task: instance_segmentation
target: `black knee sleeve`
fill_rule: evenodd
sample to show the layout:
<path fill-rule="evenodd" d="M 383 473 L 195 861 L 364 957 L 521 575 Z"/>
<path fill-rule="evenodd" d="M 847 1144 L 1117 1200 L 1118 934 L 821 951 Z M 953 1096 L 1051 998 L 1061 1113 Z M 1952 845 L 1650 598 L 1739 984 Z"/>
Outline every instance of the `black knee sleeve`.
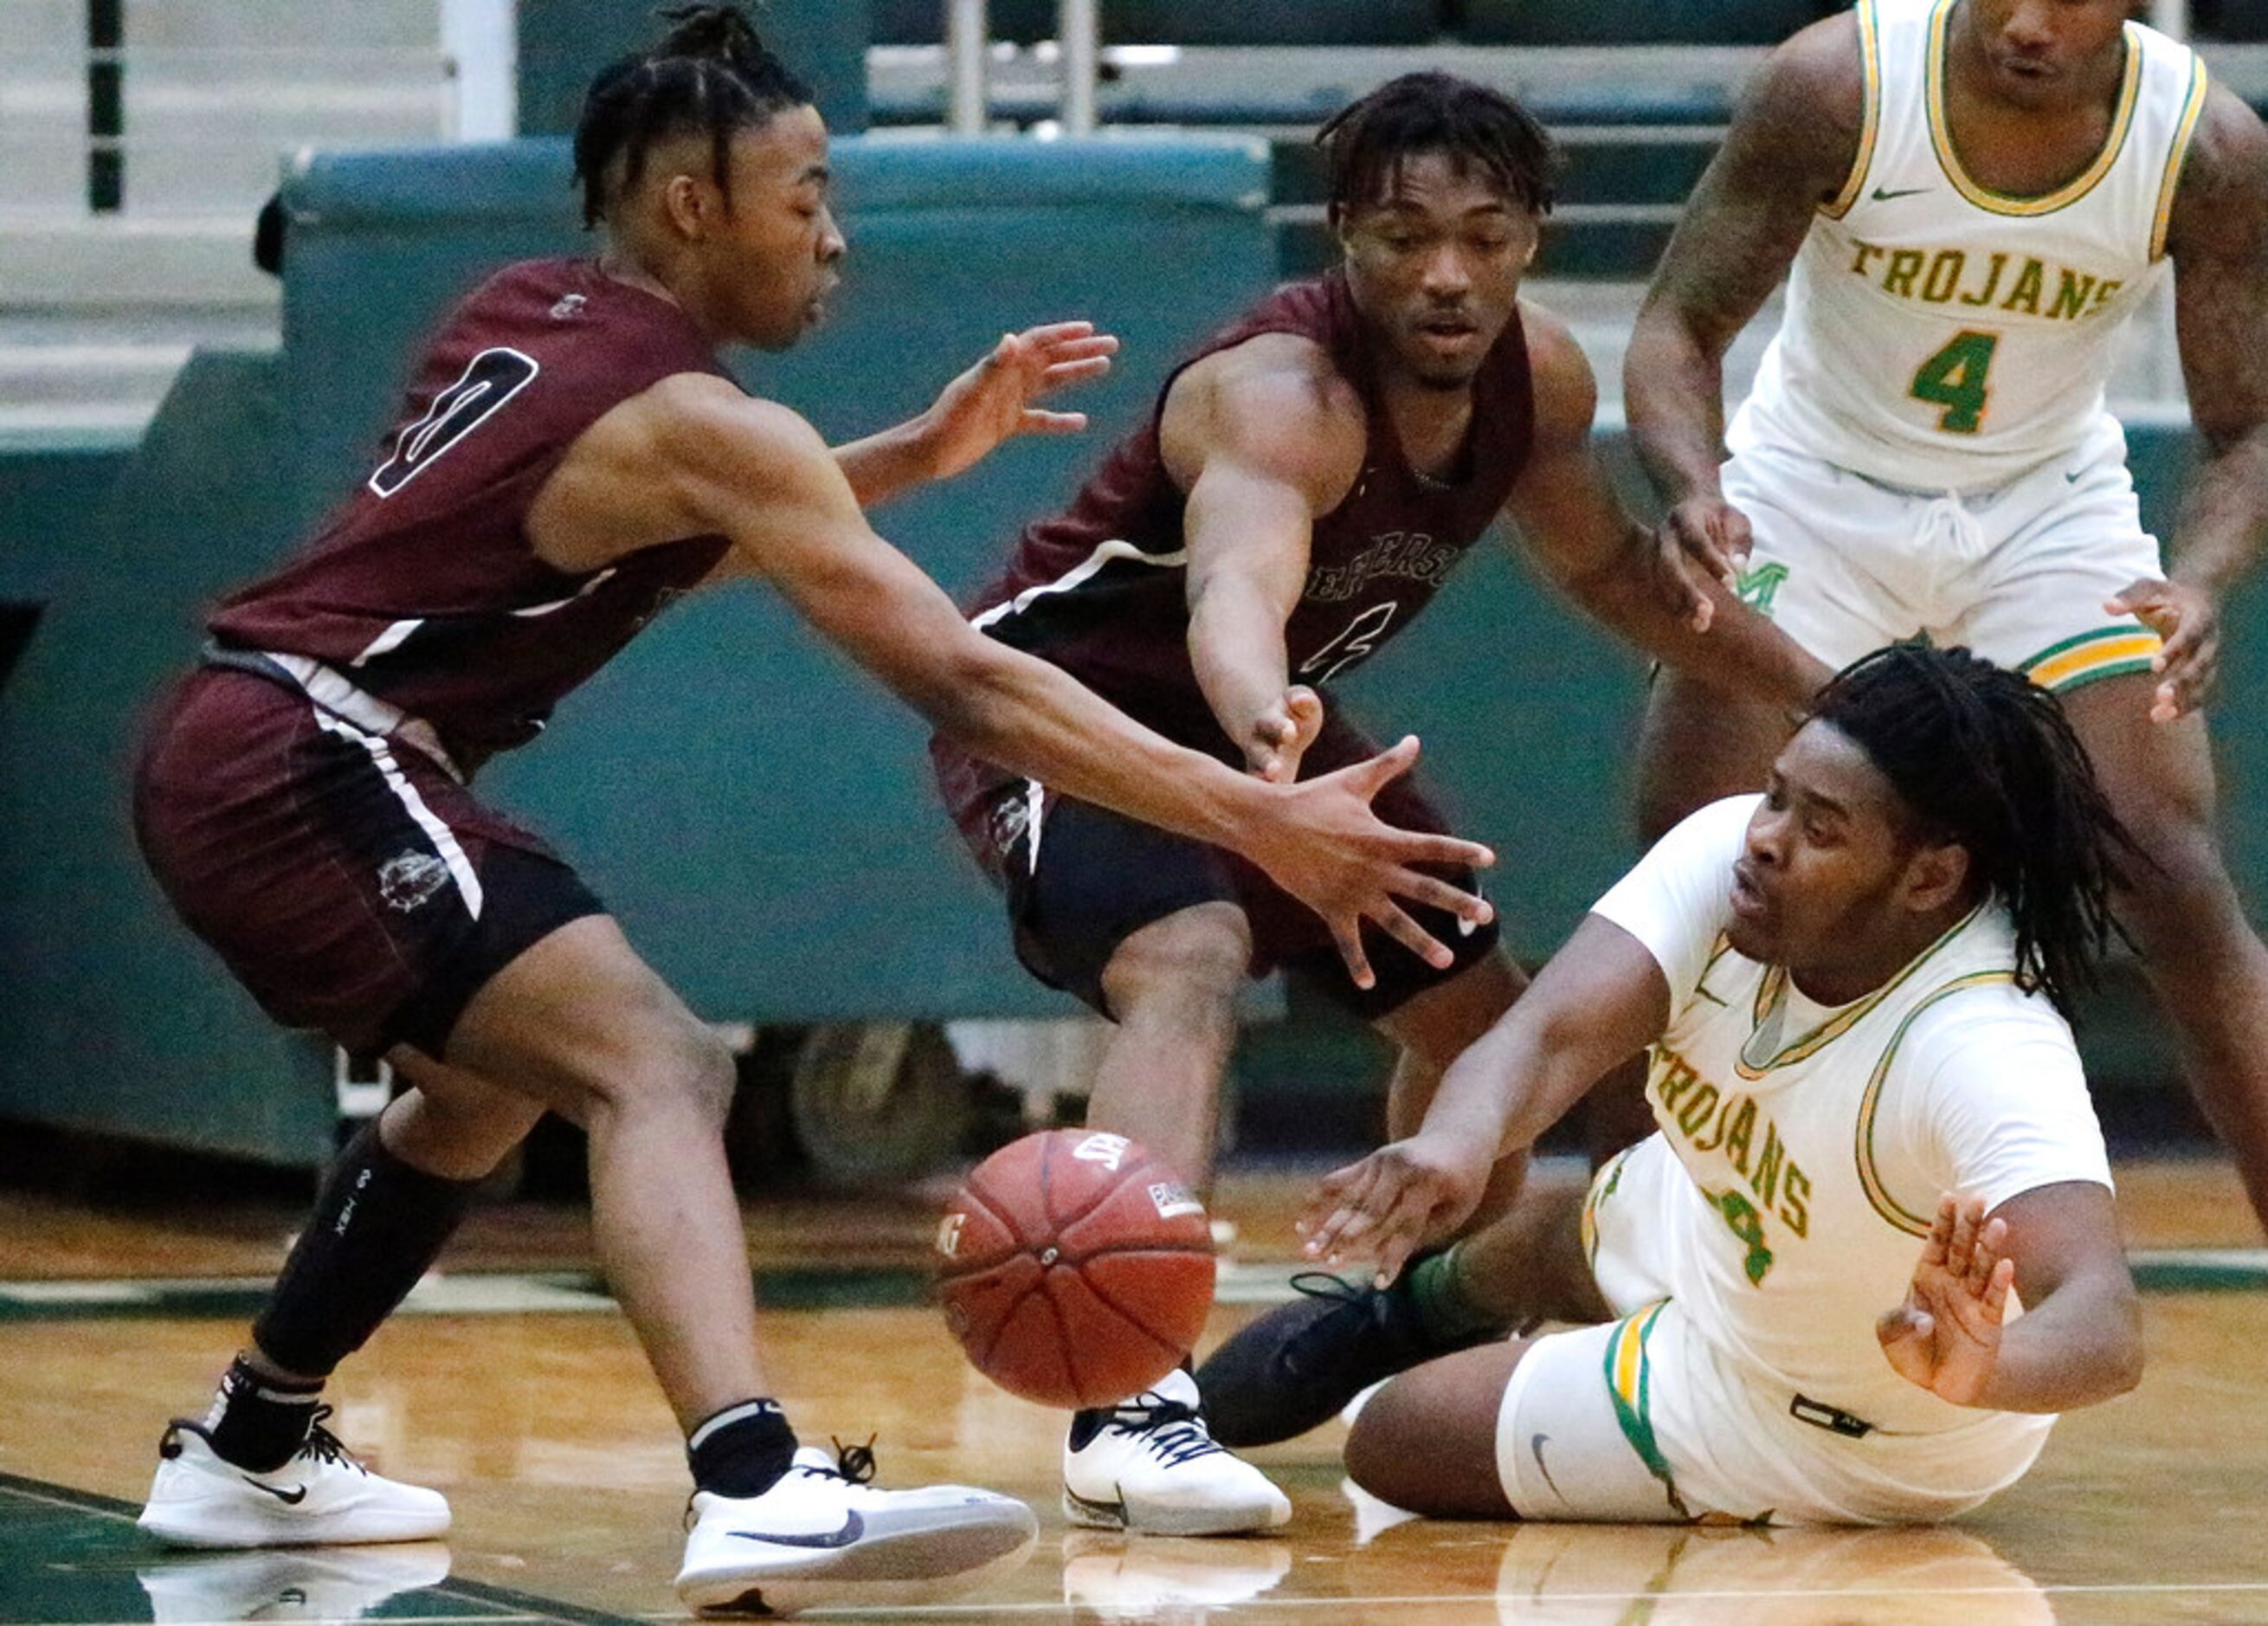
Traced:
<path fill-rule="evenodd" d="M 286 1371 L 311 1377 L 327 1377 L 343 1358 L 360 1348 L 429 1268 L 468 1209 L 476 1182 L 446 1179 L 416 1169 L 385 1149 L 374 1120 L 353 1137 L 322 1186 L 313 1213 L 292 1249 L 268 1303 L 252 1328 L 254 1342 L 263 1356 Z"/>

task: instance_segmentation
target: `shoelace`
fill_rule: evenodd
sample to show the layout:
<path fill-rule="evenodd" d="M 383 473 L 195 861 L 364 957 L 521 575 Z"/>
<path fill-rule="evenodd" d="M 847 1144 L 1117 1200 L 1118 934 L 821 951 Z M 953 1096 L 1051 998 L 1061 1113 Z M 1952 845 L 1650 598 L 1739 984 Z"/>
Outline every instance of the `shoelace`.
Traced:
<path fill-rule="evenodd" d="M 1289 1284 L 1297 1291 L 1309 1297 L 1331 1302 L 1342 1311 L 1353 1312 L 1366 1319 L 1374 1317 L 1373 1300 L 1377 1291 L 1366 1282 L 1351 1282 L 1326 1272 L 1305 1272 L 1293 1275 Z M 1335 1318 L 1328 1313 L 1314 1319 L 1285 1341 L 1280 1355 L 1286 1366 L 1298 1370 L 1303 1350 Z"/>
<path fill-rule="evenodd" d="M 845 1446 L 838 1438 L 829 1437 L 838 1459 L 833 1467 L 797 1465 L 797 1471 L 811 1476 L 840 1478 L 850 1483 L 862 1485 L 872 1482 L 877 1470 L 872 1448 L 875 1437 L 871 1435 L 867 1442 Z"/>
<path fill-rule="evenodd" d="M 349 1452 L 339 1438 L 322 1424 L 335 1409 L 328 1404 L 320 1404 L 312 1412 L 309 1433 L 300 1454 L 353 1469 L 366 1475 L 370 1469 Z"/>
<path fill-rule="evenodd" d="M 1143 1438 L 1144 1447 L 1170 1467 L 1211 1454 L 1225 1452 L 1226 1448 L 1212 1439 L 1196 1408 L 1167 1399 L 1152 1392 L 1145 1392 L 1135 1401 L 1114 1408 L 1106 1425 L 1115 1433 Z"/>

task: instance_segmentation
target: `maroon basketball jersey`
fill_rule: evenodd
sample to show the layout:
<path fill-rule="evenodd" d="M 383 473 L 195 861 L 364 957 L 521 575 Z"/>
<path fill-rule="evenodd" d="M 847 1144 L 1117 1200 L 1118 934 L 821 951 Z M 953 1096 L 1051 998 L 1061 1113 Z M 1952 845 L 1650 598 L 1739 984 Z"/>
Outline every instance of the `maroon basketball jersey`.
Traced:
<path fill-rule="evenodd" d="M 1400 633 L 1431 599 L 1456 564 L 1499 514 L 1531 449 L 1534 410 L 1525 335 L 1516 312 L 1478 372 L 1462 476 L 1452 484 L 1425 479 L 1407 463 L 1381 393 L 1366 340 L 1343 274 L 1282 287 L 1208 341 L 1182 366 L 1265 333 L 1297 334 L 1320 344 L 1366 404 L 1368 429 L 1363 471 L 1340 506 L 1314 521 L 1307 579 L 1285 630 L 1292 680 L 1322 688 Z M 1131 713 L 1188 743 L 1217 747 L 1220 734 L 1199 689 L 1188 653 L 1183 496 L 1165 469 L 1159 449 L 1164 390 L 1146 423 L 1115 448 L 1065 513 L 1028 528 L 1004 579 L 976 600 L 975 623 L 990 635 L 1064 668 Z"/>
<path fill-rule="evenodd" d="M 538 559 L 523 530 L 530 504 L 578 436 L 613 407 L 677 373 L 725 373 L 711 344 L 673 302 L 607 277 L 588 259 L 552 259 L 516 263 L 491 277 L 457 308 L 429 346 L 377 466 L 308 544 L 276 572 L 223 600 L 208 625 L 225 646 L 307 656 L 335 668 L 357 687 L 432 725 L 460 760 L 475 759 L 532 739 L 558 701 L 606 662 L 670 598 L 696 584 L 719 563 L 728 543 L 720 536 L 693 536 L 631 553 L 600 571 L 566 574 Z"/>

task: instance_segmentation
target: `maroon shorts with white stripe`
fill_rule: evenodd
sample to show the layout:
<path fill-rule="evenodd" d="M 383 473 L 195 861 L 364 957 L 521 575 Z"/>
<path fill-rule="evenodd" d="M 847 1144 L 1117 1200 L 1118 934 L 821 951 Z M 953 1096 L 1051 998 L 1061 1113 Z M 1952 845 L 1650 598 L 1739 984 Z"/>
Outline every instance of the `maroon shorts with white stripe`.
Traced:
<path fill-rule="evenodd" d="M 480 802 L 437 759 L 397 735 L 380 735 L 323 707 L 289 683 L 230 668 L 205 668 L 186 678 L 162 708 L 144 745 L 135 787 L 136 830 L 144 855 L 182 920 L 215 950 L 271 1016 L 285 1026 L 321 1030 L 357 1054 L 377 1054 L 403 1041 L 439 1058 L 462 1008 L 495 972 L 552 929 L 604 907 L 541 839 Z"/>

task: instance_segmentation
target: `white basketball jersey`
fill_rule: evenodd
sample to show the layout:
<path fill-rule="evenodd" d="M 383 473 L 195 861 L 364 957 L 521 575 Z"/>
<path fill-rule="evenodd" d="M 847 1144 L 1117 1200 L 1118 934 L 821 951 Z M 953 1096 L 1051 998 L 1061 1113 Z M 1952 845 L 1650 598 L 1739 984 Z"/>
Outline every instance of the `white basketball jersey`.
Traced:
<path fill-rule="evenodd" d="M 1712 804 L 1683 824 L 1594 909 L 1632 933 L 1655 954 L 1671 984 L 1672 1018 L 1653 1050 L 1646 1094 L 1662 1137 L 1689 1178 L 1667 1191 L 1652 1256 L 1665 1288 L 1716 1347 L 1805 1399 L 1903 1435 L 1977 1428 L 1989 1414 L 1951 1405 L 1896 1375 L 1878 1347 L 1874 1319 L 1902 1300 L 1942 1194 L 1951 1189 L 1984 1199 L 1988 1208 L 2035 1186 L 2075 1179 L 2109 1183 L 2108 1166 L 2069 1028 L 2046 999 L 2015 986 L 2013 925 L 1998 904 L 1982 905 L 1879 989 L 1851 1004 L 1826 1009 L 1806 999 L 1784 970 L 1742 957 L 1723 938 L 1724 895 L 1756 796 Z M 2030 1417 L 2006 1425 L 2020 1434 L 2046 1423 Z"/>
<path fill-rule="evenodd" d="M 1862 0 L 1858 8 L 1867 85 L 1864 130 L 1855 166 L 1840 196 L 1819 211 L 1791 270 L 1784 322 L 1727 436 L 1734 451 L 1771 445 L 1822 459 L 1888 485 L 1963 492 L 2001 484 L 2077 447 L 2102 418 L 2117 331 L 2165 275 L 2166 228 L 2188 145 L 2205 99 L 2205 69 L 2191 50 L 2141 25 L 2126 25 L 2124 75 L 2106 144 L 2085 172 L 2051 195 L 2018 198 L 1992 192 L 1965 173 L 1948 132 L 1944 84 L 1950 0 Z"/>

